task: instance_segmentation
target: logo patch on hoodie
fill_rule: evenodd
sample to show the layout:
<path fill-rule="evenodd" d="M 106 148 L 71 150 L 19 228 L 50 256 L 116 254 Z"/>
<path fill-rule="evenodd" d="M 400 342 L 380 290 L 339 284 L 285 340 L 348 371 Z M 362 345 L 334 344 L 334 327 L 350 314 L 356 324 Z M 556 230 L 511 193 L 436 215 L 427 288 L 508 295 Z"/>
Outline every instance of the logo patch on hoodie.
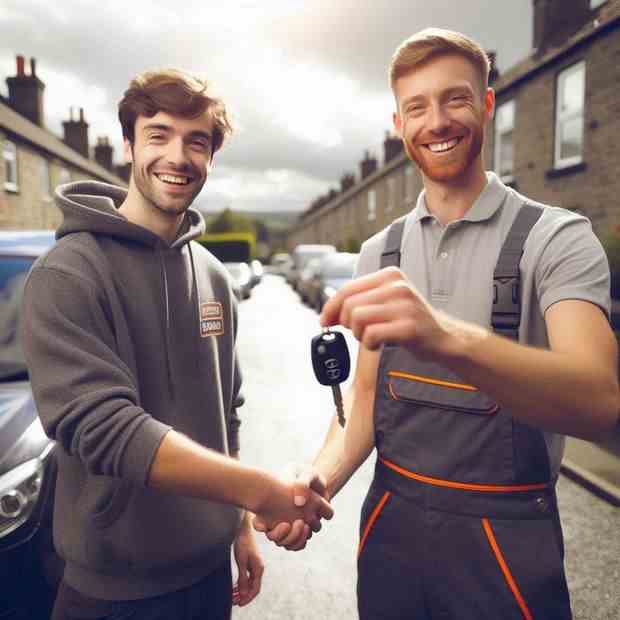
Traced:
<path fill-rule="evenodd" d="M 200 305 L 200 329 L 201 337 L 215 336 L 224 334 L 224 323 L 223 308 L 221 302 L 205 302 Z"/>

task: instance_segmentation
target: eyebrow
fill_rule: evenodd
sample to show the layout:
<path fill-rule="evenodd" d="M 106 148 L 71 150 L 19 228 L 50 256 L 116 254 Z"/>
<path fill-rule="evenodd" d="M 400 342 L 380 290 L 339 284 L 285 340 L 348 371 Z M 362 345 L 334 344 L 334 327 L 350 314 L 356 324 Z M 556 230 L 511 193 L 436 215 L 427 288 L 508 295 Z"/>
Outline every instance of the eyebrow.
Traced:
<path fill-rule="evenodd" d="M 464 84 L 460 84 L 456 86 L 451 86 L 447 88 L 440 93 L 440 97 L 444 98 L 453 94 L 458 93 L 463 93 L 474 94 L 473 89 L 468 85 Z M 402 102 L 402 107 L 405 108 L 412 103 L 422 102 L 426 100 L 427 96 L 420 94 L 416 95 L 413 95 Z"/>
<path fill-rule="evenodd" d="M 172 131 L 172 127 L 168 125 L 164 124 L 156 123 L 151 123 L 143 126 L 143 131 L 147 131 L 152 130 L 162 131 L 168 133 Z M 212 136 L 207 132 L 199 130 L 194 130 L 188 134 L 188 138 L 202 138 L 208 141 L 212 140 Z"/>

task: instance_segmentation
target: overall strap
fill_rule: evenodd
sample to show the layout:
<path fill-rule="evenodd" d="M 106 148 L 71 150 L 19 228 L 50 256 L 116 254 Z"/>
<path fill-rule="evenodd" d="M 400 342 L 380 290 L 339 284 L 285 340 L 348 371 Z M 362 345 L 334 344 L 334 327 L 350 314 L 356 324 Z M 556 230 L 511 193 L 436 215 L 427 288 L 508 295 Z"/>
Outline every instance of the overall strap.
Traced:
<path fill-rule="evenodd" d="M 524 204 L 518 212 L 500 252 L 494 272 L 492 317 L 491 322 L 494 331 L 500 335 L 518 340 L 521 315 L 520 280 L 519 266 L 525 242 L 531 230 L 542 214 L 542 207 L 529 204 Z"/>
<path fill-rule="evenodd" d="M 390 266 L 400 267 L 401 257 L 401 247 L 402 239 L 406 217 L 406 215 L 397 219 L 390 225 L 384 250 L 381 256 L 380 268 L 384 268 Z"/>

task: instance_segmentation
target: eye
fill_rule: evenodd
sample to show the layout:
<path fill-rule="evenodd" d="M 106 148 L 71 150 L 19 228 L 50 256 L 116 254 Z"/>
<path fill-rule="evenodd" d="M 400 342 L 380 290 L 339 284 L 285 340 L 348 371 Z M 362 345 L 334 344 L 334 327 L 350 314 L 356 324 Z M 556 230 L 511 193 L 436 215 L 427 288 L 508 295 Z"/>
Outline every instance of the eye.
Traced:
<path fill-rule="evenodd" d="M 149 140 L 155 142 L 160 142 L 164 140 L 164 138 L 163 134 L 162 134 L 156 133 L 158 134 L 150 134 L 149 136 Z"/>

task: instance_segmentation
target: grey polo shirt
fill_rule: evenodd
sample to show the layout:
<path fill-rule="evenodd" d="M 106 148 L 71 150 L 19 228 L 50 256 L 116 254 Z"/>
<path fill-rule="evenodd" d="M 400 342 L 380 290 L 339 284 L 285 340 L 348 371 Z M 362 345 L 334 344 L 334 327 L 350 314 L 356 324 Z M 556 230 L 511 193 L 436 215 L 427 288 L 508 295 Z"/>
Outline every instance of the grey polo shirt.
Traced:
<path fill-rule="evenodd" d="M 487 172 L 487 185 L 465 216 L 444 226 L 427 209 L 424 190 L 420 193 L 415 208 L 407 215 L 401 249 L 401 269 L 409 280 L 433 306 L 463 320 L 491 329 L 492 291 L 493 274 L 500 250 L 519 209 L 523 203 L 538 204 L 504 185 L 494 173 Z M 543 214 L 535 225 L 526 241 L 520 266 L 522 299 L 520 343 L 541 348 L 550 348 L 543 314 L 551 305 L 565 299 L 585 300 L 597 305 L 608 317 L 610 310 L 610 281 L 607 257 L 587 218 L 561 208 L 544 206 Z M 356 277 L 378 270 L 387 235 L 387 227 L 363 243 L 356 270 Z M 557 476 L 564 449 L 564 436 L 545 433 L 553 476 Z"/>

